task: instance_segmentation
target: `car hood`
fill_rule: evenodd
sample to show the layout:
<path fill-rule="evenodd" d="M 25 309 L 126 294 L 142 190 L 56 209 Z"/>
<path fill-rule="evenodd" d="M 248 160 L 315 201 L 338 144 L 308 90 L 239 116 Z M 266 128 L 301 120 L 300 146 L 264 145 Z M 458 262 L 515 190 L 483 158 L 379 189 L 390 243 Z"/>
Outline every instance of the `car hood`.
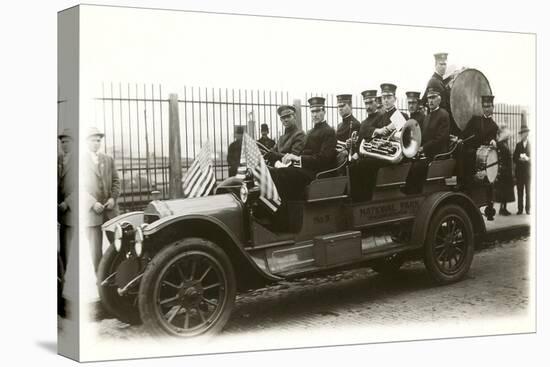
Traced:
<path fill-rule="evenodd" d="M 226 211 L 230 211 L 243 208 L 241 202 L 232 194 L 222 194 L 203 197 L 168 200 L 156 200 L 149 203 L 144 212 L 144 216 L 156 216 L 156 219 L 159 219 L 170 216 L 193 215 L 204 215 L 217 217 L 217 214 Z"/>

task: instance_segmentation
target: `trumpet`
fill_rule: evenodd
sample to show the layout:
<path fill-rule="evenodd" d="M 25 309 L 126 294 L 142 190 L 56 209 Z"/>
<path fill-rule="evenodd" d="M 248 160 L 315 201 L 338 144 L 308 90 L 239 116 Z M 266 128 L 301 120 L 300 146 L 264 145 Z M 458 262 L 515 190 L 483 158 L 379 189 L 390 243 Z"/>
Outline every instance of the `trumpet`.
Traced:
<path fill-rule="evenodd" d="M 398 132 L 396 129 L 388 138 L 374 138 L 367 142 L 364 138 L 361 142 L 359 152 L 362 157 L 370 157 L 385 160 L 391 163 L 396 164 L 400 162 L 404 157 L 411 158 L 417 154 L 421 144 L 421 130 L 417 121 L 413 119 L 409 119 Z"/>

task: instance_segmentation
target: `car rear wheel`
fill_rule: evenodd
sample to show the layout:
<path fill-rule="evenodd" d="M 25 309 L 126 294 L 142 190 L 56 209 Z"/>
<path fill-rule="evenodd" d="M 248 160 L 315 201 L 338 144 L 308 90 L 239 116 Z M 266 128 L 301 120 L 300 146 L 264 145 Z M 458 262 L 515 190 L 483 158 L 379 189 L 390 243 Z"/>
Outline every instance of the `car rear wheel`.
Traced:
<path fill-rule="evenodd" d="M 215 333 L 221 330 L 228 320 L 234 306 L 236 290 L 236 282 L 232 264 L 225 252 L 212 242 L 198 238 L 189 238 L 170 245 L 159 252 L 148 265 L 141 282 L 139 294 L 139 307 L 141 316 L 145 326 L 154 335 L 166 335 L 178 337 L 190 337 Z"/>
<path fill-rule="evenodd" d="M 142 324 L 137 305 L 137 290 L 129 290 L 124 296 L 118 293 L 118 286 L 115 279 L 117 270 L 122 263 L 127 259 L 124 254 L 115 250 L 114 246 L 110 246 L 102 257 L 99 265 L 97 274 L 98 284 L 98 291 L 103 305 L 107 312 L 121 321 L 133 325 Z"/>
<path fill-rule="evenodd" d="M 457 205 L 446 205 L 437 211 L 431 220 L 426 239 L 424 250 L 424 263 L 430 275 L 437 283 L 446 284 L 458 281 L 464 278 L 470 267 L 473 259 L 474 251 L 474 235 L 473 226 L 467 214 L 464 209 Z"/>

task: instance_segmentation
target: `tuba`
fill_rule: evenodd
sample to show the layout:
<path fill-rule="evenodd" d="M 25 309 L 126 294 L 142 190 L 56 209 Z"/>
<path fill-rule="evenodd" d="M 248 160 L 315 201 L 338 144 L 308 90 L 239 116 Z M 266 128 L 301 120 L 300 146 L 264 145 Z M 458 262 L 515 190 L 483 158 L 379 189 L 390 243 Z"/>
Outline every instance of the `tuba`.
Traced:
<path fill-rule="evenodd" d="M 408 119 L 401 129 L 395 130 L 388 138 L 374 138 L 367 142 L 364 138 L 361 142 L 359 150 L 360 156 L 380 159 L 395 164 L 399 163 L 403 157 L 411 158 L 416 155 L 421 145 L 421 130 L 418 122 L 413 119 Z"/>

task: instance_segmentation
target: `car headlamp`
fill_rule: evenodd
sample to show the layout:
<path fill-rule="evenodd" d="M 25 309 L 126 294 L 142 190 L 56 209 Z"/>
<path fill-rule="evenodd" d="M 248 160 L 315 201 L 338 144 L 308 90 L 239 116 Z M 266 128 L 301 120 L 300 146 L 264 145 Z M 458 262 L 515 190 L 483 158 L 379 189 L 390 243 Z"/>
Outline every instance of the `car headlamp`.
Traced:
<path fill-rule="evenodd" d="M 118 222 L 115 226 L 114 235 L 114 246 L 116 251 L 119 252 L 122 246 L 122 242 L 123 232 L 122 227 Z"/>
<path fill-rule="evenodd" d="M 243 203 L 247 203 L 246 202 L 248 198 L 248 188 L 246 187 L 246 183 L 242 183 L 244 184 L 241 186 L 239 194 L 240 194 L 240 198 Z"/>
<path fill-rule="evenodd" d="M 139 258 L 142 254 L 143 248 L 143 242 L 144 238 L 143 229 L 144 225 L 137 227 L 136 231 L 135 232 L 135 238 L 134 236 L 135 241 L 135 245 L 134 249 L 136 254 Z"/>

